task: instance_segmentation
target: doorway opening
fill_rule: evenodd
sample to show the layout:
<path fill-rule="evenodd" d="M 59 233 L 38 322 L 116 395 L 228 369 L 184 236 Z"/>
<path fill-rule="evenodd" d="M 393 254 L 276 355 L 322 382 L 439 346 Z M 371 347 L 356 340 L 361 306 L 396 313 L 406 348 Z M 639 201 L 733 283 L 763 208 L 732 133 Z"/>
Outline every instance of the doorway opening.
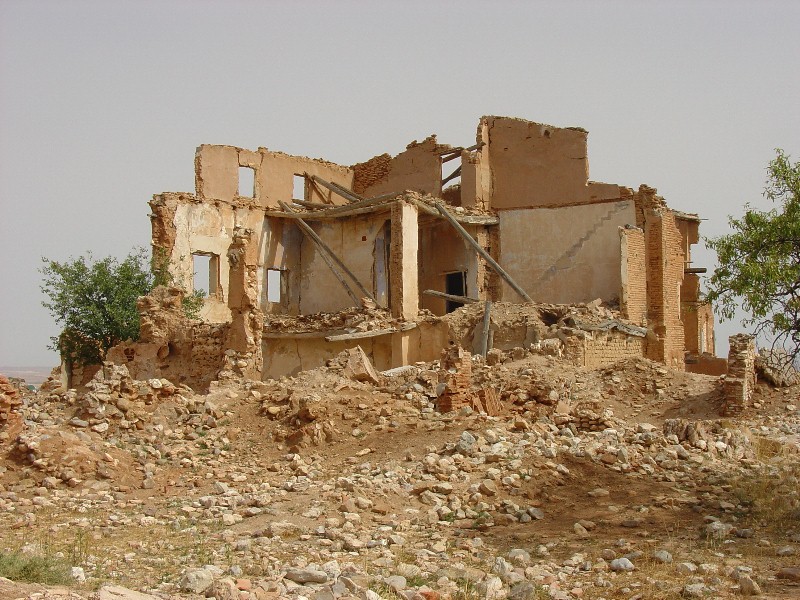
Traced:
<path fill-rule="evenodd" d="M 455 271 L 457 272 L 446 273 L 445 289 L 446 293 L 450 295 L 466 297 L 466 271 Z M 464 304 L 453 300 L 446 300 L 446 313 L 450 313 L 464 305 Z"/>

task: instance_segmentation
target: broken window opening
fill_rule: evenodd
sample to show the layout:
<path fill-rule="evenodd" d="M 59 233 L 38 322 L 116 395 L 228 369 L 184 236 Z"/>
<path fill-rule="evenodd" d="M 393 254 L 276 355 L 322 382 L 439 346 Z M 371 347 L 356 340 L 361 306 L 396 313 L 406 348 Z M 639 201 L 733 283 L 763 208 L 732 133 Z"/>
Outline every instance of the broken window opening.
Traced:
<path fill-rule="evenodd" d="M 266 295 L 267 302 L 281 304 L 286 297 L 286 270 L 281 269 L 269 268 L 267 270 Z"/>
<path fill-rule="evenodd" d="M 451 187 L 461 183 L 461 161 L 449 163 L 442 161 L 441 166 L 441 172 L 442 190 L 446 187 Z"/>
<path fill-rule="evenodd" d="M 218 293 L 219 275 L 219 259 L 218 255 L 210 253 L 192 253 L 193 265 L 193 290 L 202 292 L 207 296 L 214 296 Z"/>
<path fill-rule="evenodd" d="M 293 180 L 293 186 L 292 199 L 304 200 L 308 200 L 308 195 L 307 182 L 306 178 L 304 174 L 295 174 Z"/>
<path fill-rule="evenodd" d="M 466 297 L 466 271 L 456 271 L 458 272 L 446 273 L 445 276 L 445 290 L 447 294 Z M 463 306 L 463 303 L 450 300 L 446 300 L 446 313 L 450 313 Z"/>
<path fill-rule="evenodd" d="M 252 167 L 240 166 L 239 171 L 238 196 L 244 197 L 255 198 L 255 171 Z"/>

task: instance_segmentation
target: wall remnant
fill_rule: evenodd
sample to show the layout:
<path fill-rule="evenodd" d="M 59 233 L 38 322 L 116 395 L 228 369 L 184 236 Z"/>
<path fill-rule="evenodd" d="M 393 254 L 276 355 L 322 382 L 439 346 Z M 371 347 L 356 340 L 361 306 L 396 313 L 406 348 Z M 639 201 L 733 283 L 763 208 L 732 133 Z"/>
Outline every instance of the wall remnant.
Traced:
<path fill-rule="evenodd" d="M 9 380 L 7 377 L 0 375 L 0 432 L 13 428 L 14 424 L 21 419 L 18 413 L 19 408 L 22 402 L 19 391 Z"/>
<path fill-rule="evenodd" d="M 756 381 L 755 370 L 756 347 L 753 335 L 737 334 L 729 338 L 730 348 L 728 358 L 728 371 L 723 383 L 724 404 L 723 413 L 728 416 L 734 416 L 741 413 L 750 406 Z"/>

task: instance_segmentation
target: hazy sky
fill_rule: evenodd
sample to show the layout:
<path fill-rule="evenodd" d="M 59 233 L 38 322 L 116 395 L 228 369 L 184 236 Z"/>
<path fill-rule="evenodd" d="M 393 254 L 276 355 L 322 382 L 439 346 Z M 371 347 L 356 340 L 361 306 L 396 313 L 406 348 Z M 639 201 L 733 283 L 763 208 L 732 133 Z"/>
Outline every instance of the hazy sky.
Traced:
<path fill-rule="evenodd" d="M 745 201 L 767 209 L 762 193 L 766 166 L 778 146 L 800 160 L 800 1 L 587 2 L 303 2 L 165 0 L 156 2 L 0 0 L 0 313 L 0 366 L 55 365 L 58 357 L 45 348 L 57 328 L 40 302 L 40 256 L 61 260 L 91 250 L 97 255 L 125 255 L 133 246 L 150 244 L 147 200 L 161 191 L 193 191 L 193 152 L 200 143 L 230 144 L 255 149 L 259 146 L 351 164 L 384 152 L 397 154 L 411 141 L 437 132 L 440 141 L 457 145 L 472 144 L 481 114 L 516 116 L 559 126 L 581 126 L 589 131 L 590 178 L 635 187 L 644 182 L 657 188 L 673 208 L 702 214 L 704 235 L 724 234 L 727 214 L 740 214 Z M 695 266 L 714 266 L 703 250 L 695 254 Z M 726 338 L 737 326 L 718 326 L 718 337 Z"/>

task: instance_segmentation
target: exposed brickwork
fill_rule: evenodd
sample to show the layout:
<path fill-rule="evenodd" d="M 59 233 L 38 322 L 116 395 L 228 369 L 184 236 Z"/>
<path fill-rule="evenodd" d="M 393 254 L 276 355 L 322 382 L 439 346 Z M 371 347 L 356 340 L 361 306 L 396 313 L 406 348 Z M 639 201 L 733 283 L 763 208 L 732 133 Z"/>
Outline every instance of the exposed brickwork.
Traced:
<path fill-rule="evenodd" d="M 471 390 L 472 362 L 471 354 L 461 347 L 442 350 L 441 366 L 449 370 L 444 393 L 437 399 L 437 409 L 443 413 L 454 411 L 466 406 L 472 406 L 473 400 L 473 394 Z"/>
<path fill-rule="evenodd" d="M 437 411 L 444 413 L 458 410 L 465 407 L 494 416 L 501 414 L 502 410 L 499 393 L 494 388 L 486 387 L 476 391 L 472 389 L 472 355 L 460 347 L 442 350 L 441 367 L 448 370 L 445 392 L 437 399 Z"/>
<path fill-rule="evenodd" d="M 647 288 L 646 265 L 646 249 L 644 231 L 638 228 L 620 228 L 623 274 L 620 307 L 623 317 L 639 325 L 645 325 L 647 320 Z"/>
<path fill-rule="evenodd" d="M 745 334 L 737 334 L 729 338 L 730 347 L 728 359 L 728 372 L 724 384 L 724 406 L 723 411 L 726 416 L 734 416 L 739 414 L 750 405 L 751 400 L 756 380 L 755 367 L 756 348 L 753 336 Z"/>
<path fill-rule="evenodd" d="M 646 357 L 676 369 L 684 370 L 684 331 L 681 315 L 680 292 L 684 274 L 685 260 L 682 235 L 677 226 L 674 214 L 656 194 L 656 190 L 642 185 L 635 196 L 637 207 L 637 220 L 642 219 L 644 226 L 646 250 L 648 323 L 656 336 L 646 344 Z"/>
<path fill-rule="evenodd" d="M 582 332 L 576 335 L 570 335 L 563 339 L 564 347 L 564 356 L 575 365 L 596 368 L 616 363 L 621 360 L 642 357 L 644 353 L 644 338 L 631 335 L 615 330 L 608 331 Z"/>
<path fill-rule="evenodd" d="M 586 336 L 583 345 L 583 366 L 590 368 L 596 368 L 615 363 L 626 358 L 637 358 L 643 355 L 643 338 L 631 336 L 618 332 L 609 332 L 605 333 L 596 333 Z"/>
<path fill-rule="evenodd" d="M 389 154 L 384 153 L 365 162 L 356 164 L 352 166 L 354 173 L 353 191 L 360 194 L 365 190 L 382 181 L 387 178 L 390 170 L 392 159 Z"/>

